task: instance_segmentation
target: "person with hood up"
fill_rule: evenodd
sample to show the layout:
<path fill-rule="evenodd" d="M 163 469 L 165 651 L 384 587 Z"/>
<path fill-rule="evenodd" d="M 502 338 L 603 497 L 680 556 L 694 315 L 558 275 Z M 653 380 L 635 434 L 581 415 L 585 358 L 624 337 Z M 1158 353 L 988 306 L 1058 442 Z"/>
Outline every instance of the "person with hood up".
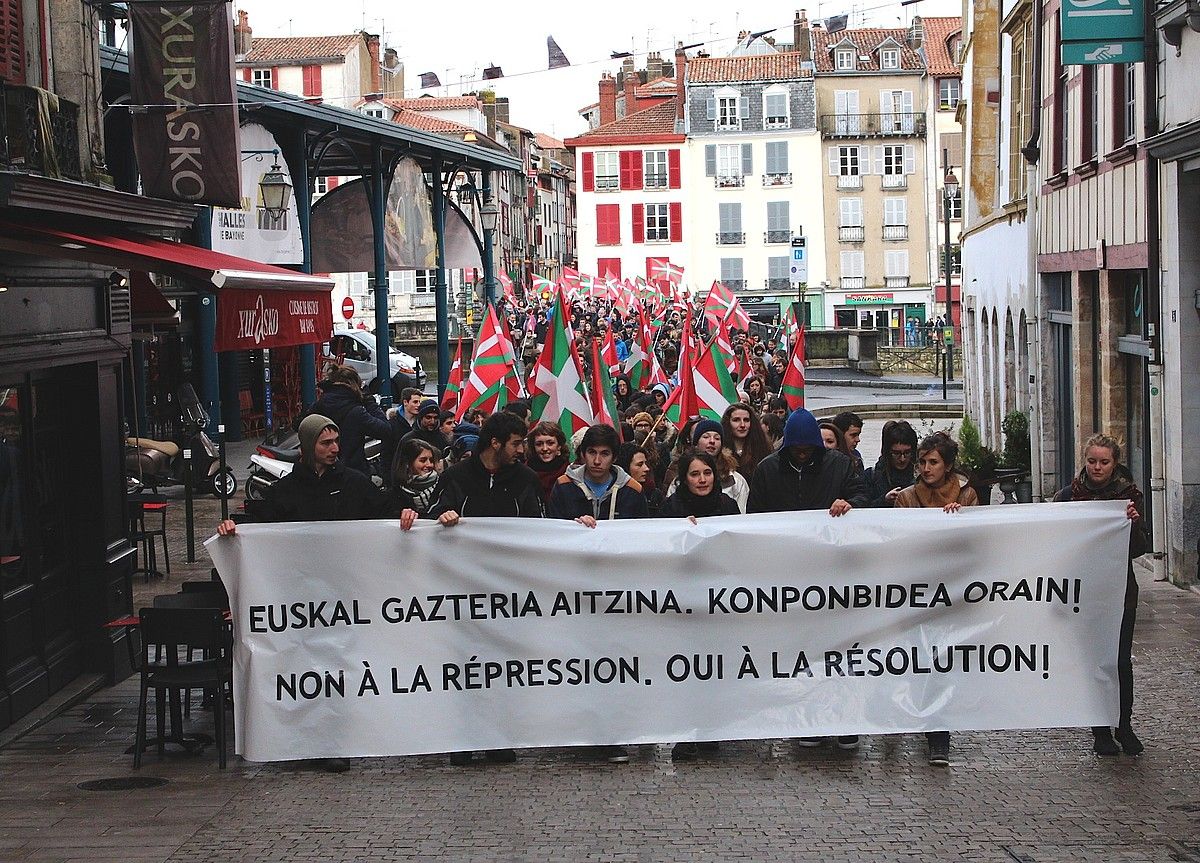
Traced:
<path fill-rule="evenodd" d="M 628 376 L 622 374 L 617 376 L 612 386 L 615 400 L 618 411 L 623 413 L 627 411 L 633 399 L 637 395 L 633 390 Z"/>
<path fill-rule="evenodd" d="M 1127 500 L 1126 515 L 1131 522 L 1127 577 L 1122 620 L 1119 634 L 1117 664 L 1119 687 L 1119 720 L 1115 735 L 1109 726 L 1093 727 L 1093 751 L 1100 757 L 1116 757 L 1123 751 L 1128 756 L 1139 756 L 1144 750 L 1144 746 L 1134 732 L 1131 725 L 1133 698 L 1132 646 L 1139 590 L 1133 568 L 1133 559 L 1150 550 L 1142 524 L 1143 494 L 1137 486 L 1129 469 L 1120 463 L 1121 446 L 1113 437 L 1095 433 L 1085 441 L 1082 452 L 1084 467 L 1070 485 L 1058 491 L 1053 498 L 1054 502 L 1098 500 Z"/>
<path fill-rule="evenodd" d="M 309 409 L 307 413 L 329 417 L 340 429 L 339 444 L 340 458 L 343 465 L 370 476 L 371 472 L 364 450 L 367 440 L 378 438 L 386 445 L 393 440 L 393 426 L 371 397 L 364 398 L 359 375 L 353 367 L 343 365 L 332 368 L 323 384 L 323 393 Z"/>

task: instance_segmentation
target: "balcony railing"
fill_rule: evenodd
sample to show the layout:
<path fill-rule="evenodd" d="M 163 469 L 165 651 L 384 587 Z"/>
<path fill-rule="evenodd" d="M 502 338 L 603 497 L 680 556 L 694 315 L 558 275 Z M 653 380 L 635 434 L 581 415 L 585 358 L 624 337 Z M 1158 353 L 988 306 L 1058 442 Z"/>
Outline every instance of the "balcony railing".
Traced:
<path fill-rule="evenodd" d="M 763 187 L 770 187 L 789 186 L 793 184 L 792 175 L 789 171 L 785 173 L 767 173 L 762 176 L 762 183 Z"/>
<path fill-rule="evenodd" d="M 81 165 L 78 134 L 79 105 L 59 97 L 57 110 L 48 110 L 49 127 L 46 131 L 39 119 L 41 112 L 41 94 L 36 88 L 6 84 L 0 81 L 0 167 L 74 179 L 81 179 Z"/>
<path fill-rule="evenodd" d="M 839 226 L 839 242 L 845 242 L 860 243 L 865 241 L 865 230 L 863 226 Z"/>
<path fill-rule="evenodd" d="M 664 189 L 668 188 L 669 182 L 669 178 L 667 174 L 646 174 L 644 177 L 644 189 Z"/>
<path fill-rule="evenodd" d="M 887 241 L 902 241 L 908 239 L 908 225 L 883 225 L 883 239 Z"/>
<path fill-rule="evenodd" d="M 764 233 L 764 243 L 769 244 L 773 244 L 790 243 L 793 237 L 793 231 L 786 229 L 784 230 L 769 230 Z"/>
<path fill-rule="evenodd" d="M 595 177 L 595 191 L 614 191 L 619 190 L 620 186 L 619 176 L 614 176 L 605 175 Z"/>
<path fill-rule="evenodd" d="M 725 287 L 731 290 L 745 290 L 747 284 L 745 279 L 722 279 L 721 282 Z"/>
<path fill-rule="evenodd" d="M 890 289 L 901 289 L 909 287 L 910 276 L 885 276 L 884 283 L 884 287 Z"/>
<path fill-rule="evenodd" d="M 770 129 L 787 128 L 790 124 L 788 116 L 769 116 L 764 118 L 763 129 Z"/>
<path fill-rule="evenodd" d="M 840 289 L 843 291 L 849 291 L 862 290 L 865 286 L 865 277 L 852 277 L 844 276 L 840 278 Z"/>
<path fill-rule="evenodd" d="M 775 277 L 773 278 L 768 278 L 764 280 L 766 289 L 771 290 L 786 290 L 790 288 L 790 279 L 786 277 Z"/>
<path fill-rule="evenodd" d="M 840 190 L 861 190 L 863 187 L 863 179 L 861 175 L 839 175 L 837 179 L 837 188 Z"/>
<path fill-rule="evenodd" d="M 882 177 L 882 183 L 881 185 L 883 189 L 906 189 L 908 185 L 907 175 L 903 174 L 884 174 Z"/>
<path fill-rule="evenodd" d="M 745 232 L 720 232 L 716 234 L 716 242 L 720 245 L 741 245 L 745 243 Z"/>
<path fill-rule="evenodd" d="M 715 188 L 740 188 L 745 186 L 745 177 L 741 175 L 731 175 L 725 176 L 719 175 L 714 178 L 714 184 Z"/>
<path fill-rule="evenodd" d="M 924 113 L 893 113 L 855 114 L 827 114 L 821 116 L 821 134 L 826 137 L 871 137 L 884 136 L 923 137 L 926 133 L 926 118 Z"/>

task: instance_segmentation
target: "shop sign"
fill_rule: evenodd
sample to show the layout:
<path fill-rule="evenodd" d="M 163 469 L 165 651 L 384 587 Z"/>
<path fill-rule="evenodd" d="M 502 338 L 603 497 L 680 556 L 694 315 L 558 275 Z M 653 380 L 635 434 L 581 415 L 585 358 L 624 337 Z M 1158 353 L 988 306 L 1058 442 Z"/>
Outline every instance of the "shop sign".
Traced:
<path fill-rule="evenodd" d="M 333 328 L 330 293 L 319 291 L 302 291 L 229 289 L 218 292 L 218 321 L 215 347 L 217 351 L 256 350 L 312 343 L 318 344 L 328 340 Z"/>
<path fill-rule="evenodd" d="M 1138 62 L 1144 60 L 1144 0 L 1064 0 L 1060 14 L 1062 51 L 1061 61 L 1065 64 L 1104 64 Z"/>
<path fill-rule="evenodd" d="M 844 303 L 848 305 L 864 305 L 889 304 L 894 301 L 894 297 L 893 293 L 853 293 L 845 295 Z"/>

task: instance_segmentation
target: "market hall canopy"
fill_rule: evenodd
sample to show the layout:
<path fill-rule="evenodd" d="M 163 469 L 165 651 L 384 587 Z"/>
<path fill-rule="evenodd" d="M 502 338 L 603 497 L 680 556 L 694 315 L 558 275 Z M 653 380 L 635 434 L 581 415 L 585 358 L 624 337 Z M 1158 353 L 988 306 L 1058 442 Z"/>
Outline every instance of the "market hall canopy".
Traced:
<path fill-rule="evenodd" d="M 194 283 L 207 292 L 219 292 L 216 351 L 259 349 L 324 342 L 333 328 L 330 294 L 334 284 L 328 277 L 311 275 L 185 244 L 142 235 L 119 235 L 84 225 L 62 228 L 45 225 L 21 224 L 0 220 L 0 250 L 73 259 L 121 269 L 164 273 Z"/>

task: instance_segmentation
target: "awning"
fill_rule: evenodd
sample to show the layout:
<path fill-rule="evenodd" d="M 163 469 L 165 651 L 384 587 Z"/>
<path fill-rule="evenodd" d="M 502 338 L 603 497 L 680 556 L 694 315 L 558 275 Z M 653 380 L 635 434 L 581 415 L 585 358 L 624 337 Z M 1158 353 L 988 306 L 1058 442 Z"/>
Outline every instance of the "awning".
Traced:
<path fill-rule="evenodd" d="M 202 290 L 218 293 L 218 322 L 215 348 L 219 351 L 267 348 L 326 342 L 332 331 L 331 280 L 189 245 L 141 235 L 118 235 L 81 227 L 63 228 L 0 221 L 0 250 L 83 261 L 125 270 L 169 274 L 188 282 L 199 283 Z"/>
<path fill-rule="evenodd" d="M 177 311 L 156 286 L 148 273 L 140 271 L 130 271 L 130 305 L 132 320 L 135 326 L 172 326 L 180 323 Z"/>

